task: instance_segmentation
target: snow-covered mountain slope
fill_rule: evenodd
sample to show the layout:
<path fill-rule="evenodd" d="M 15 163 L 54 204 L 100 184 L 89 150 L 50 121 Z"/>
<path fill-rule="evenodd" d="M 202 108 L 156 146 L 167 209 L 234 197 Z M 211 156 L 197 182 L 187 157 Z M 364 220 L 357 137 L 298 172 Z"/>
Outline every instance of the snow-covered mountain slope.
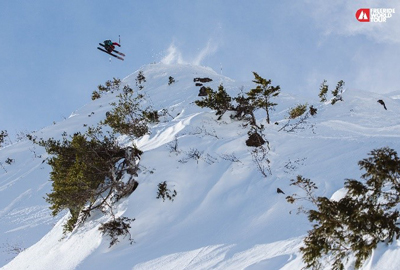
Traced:
<path fill-rule="evenodd" d="M 151 127 L 151 134 L 135 142 L 144 153 L 140 162 L 142 170 L 137 180 L 139 185 L 135 192 L 116 206 L 115 213 L 136 219 L 132 224 L 131 233 L 135 242 L 131 245 L 127 239 L 110 248 L 108 238 L 101 235 L 98 226 L 108 218 L 93 214 L 87 222 L 72 233 L 62 236 L 62 225 L 66 218 L 64 214 L 53 219 L 43 198 L 51 189 L 48 164 L 41 162 L 47 157 L 44 150 L 27 140 L 0 149 L 0 160 L 5 168 L 0 174 L 0 244 L 4 248 L 0 255 L 0 265 L 5 269 L 250 269 L 302 269 L 299 251 L 304 236 L 311 227 L 305 216 L 295 214 L 298 206 L 286 203 L 285 195 L 276 193 L 278 187 L 288 194 L 300 191 L 290 185 L 290 180 L 299 175 L 309 178 L 319 186 L 318 195 L 330 197 L 336 192 L 340 193 L 345 177 L 358 179 L 361 174 L 357 163 L 373 149 L 388 146 L 400 152 L 400 93 L 384 95 L 348 89 L 343 96 L 344 101 L 333 105 L 320 103 L 316 100 L 305 100 L 288 95 L 283 88 L 277 100 L 276 110 L 271 113 L 272 124 L 265 124 L 265 112 L 257 112 L 257 119 L 266 126 L 265 134 L 270 146 L 267 156 L 270 164 L 264 163 L 266 178 L 258 169 L 251 153 L 253 149 L 245 145 L 248 129 L 241 122 L 232 120 L 226 114 L 220 122 L 211 110 L 198 108 L 193 102 L 198 99 L 199 87 L 195 86 L 194 77 L 209 77 L 214 81 L 204 84 L 215 89 L 222 83 L 232 97 L 242 90 L 247 91 L 255 85 L 251 82 L 239 83 L 200 66 L 153 64 L 140 69 L 146 78 L 143 90 L 152 106 L 157 110 L 167 109 L 169 114 L 159 123 Z M 68 119 L 38 131 L 34 135 L 40 138 L 60 138 L 64 131 L 69 134 L 86 129 L 102 120 L 115 99 L 116 93 L 106 95 L 73 113 Z M 400 269 L 400 241 L 388 246 L 380 245 L 362 269 Z M 280 129 L 287 123 L 288 109 L 304 102 L 317 108 L 319 112 L 291 133 Z M 174 201 L 156 199 L 157 185 L 165 180 L 169 189 L 178 191 Z M 122 81 L 136 90 L 137 71 Z M 377 102 L 378 98 L 385 100 L 387 111 Z M 23 248 L 27 248 L 11 261 L 13 253 Z M 194 150 L 201 154 L 198 159 L 189 157 Z M 170 150 L 176 139 L 178 152 Z M 132 144 L 127 138 L 121 137 L 121 143 Z M 16 160 L 10 165 L 3 163 L 8 158 Z M 175 79 L 175 83 L 168 85 L 169 75 Z M 269 74 L 259 74 L 267 79 Z"/>

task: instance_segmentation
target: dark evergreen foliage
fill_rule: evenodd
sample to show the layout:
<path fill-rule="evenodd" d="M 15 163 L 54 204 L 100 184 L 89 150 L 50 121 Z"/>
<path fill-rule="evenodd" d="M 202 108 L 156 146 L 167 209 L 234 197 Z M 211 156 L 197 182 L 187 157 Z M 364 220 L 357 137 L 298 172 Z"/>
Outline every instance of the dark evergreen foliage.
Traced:
<path fill-rule="evenodd" d="M 119 237 L 121 236 L 125 236 L 123 237 L 129 236 L 129 240 L 132 245 L 133 241 L 131 234 L 129 230 L 131 227 L 131 223 L 136 220 L 125 217 L 121 217 L 115 218 L 115 216 L 112 220 L 106 223 L 102 224 L 99 228 L 103 235 L 108 235 L 111 239 L 109 247 L 111 247 L 117 243 L 119 242 Z"/>
<path fill-rule="evenodd" d="M 398 208 L 400 201 L 400 160 L 393 149 L 385 147 L 373 150 L 368 158 L 359 161 L 360 168 L 366 172 L 361 176 L 362 180 L 346 179 L 345 186 L 347 193 L 343 198 L 337 201 L 331 200 L 325 197 L 316 197 L 313 192 L 317 188 L 314 183 L 299 176 L 292 184 L 305 190 L 306 194 L 303 198 L 295 194 L 286 198 L 291 204 L 297 200 L 304 199 L 313 203 L 316 209 L 312 210 L 302 210 L 308 215 L 308 219 L 313 223 L 313 229 L 308 232 L 308 236 L 304 240 L 304 245 L 301 249 L 306 268 L 319 269 L 323 267 L 322 262 L 329 256 L 332 260 L 330 262 L 332 269 L 344 269 L 344 264 L 350 256 L 355 256 L 355 269 L 360 268 L 365 260 L 369 257 L 379 242 L 391 243 L 400 236 L 400 230 L 398 221 L 400 216 Z"/>
<path fill-rule="evenodd" d="M 216 110 L 216 115 L 220 115 L 220 119 L 224 113 L 228 110 L 232 109 L 233 108 L 231 102 L 232 98 L 228 95 L 222 84 L 218 87 L 218 92 L 213 91 L 211 88 L 207 87 L 205 90 L 207 94 L 207 95 L 204 99 L 195 101 L 196 105 L 203 108 L 207 107 L 211 109 Z"/>
<path fill-rule="evenodd" d="M 7 130 L 2 130 L 0 133 L 0 147 L 5 143 L 5 139 L 8 138 L 8 134 Z"/>
<path fill-rule="evenodd" d="M 167 182 L 165 181 L 158 184 L 157 198 L 158 199 L 162 198 L 164 202 L 166 198 L 170 200 L 173 201 L 177 194 L 177 192 L 176 190 L 170 191 L 172 190 L 168 189 Z"/>
<path fill-rule="evenodd" d="M 266 119 L 268 124 L 270 124 L 270 117 L 269 113 L 272 108 L 278 104 L 271 101 L 272 97 L 277 97 L 280 93 L 280 86 L 271 86 L 271 80 L 267 80 L 258 75 L 256 72 L 253 72 L 255 79 L 252 81 L 257 84 L 256 88 L 250 90 L 247 94 L 250 103 L 252 107 L 257 108 L 263 109 L 267 112 L 267 117 Z"/>
<path fill-rule="evenodd" d="M 158 115 L 157 111 L 150 111 L 147 109 L 142 109 L 140 102 L 143 101 L 143 95 L 139 94 L 135 95 L 133 91 L 129 86 L 125 86 L 122 93 L 118 95 L 119 99 L 117 104 L 111 104 L 114 106 L 113 109 L 106 114 L 106 119 L 101 123 L 111 127 L 115 132 L 135 137 L 137 138 L 149 133 L 149 129 L 147 125 L 150 122 L 158 122 Z"/>
<path fill-rule="evenodd" d="M 343 92 L 343 88 L 345 83 L 343 80 L 340 80 L 337 84 L 336 88 L 333 90 L 331 92 L 333 96 L 333 97 L 331 100 L 331 104 L 333 105 L 338 101 L 343 101 L 343 97 L 342 96 Z M 324 80 L 320 87 L 320 91 L 319 95 L 320 99 L 321 102 L 325 102 L 327 101 L 328 85 L 326 84 L 327 82 L 328 81 Z"/>
<path fill-rule="evenodd" d="M 327 95 L 326 97 L 328 90 L 328 85 L 326 84 L 327 82 L 327 80 L 324 80 L 320 87 L 320 92 L 319 94 L 320 102 L 326 102 L 327 100 Z"/>
<path fill-rule="evenodd" d="M 343 93 L 343 88 L 344 84 L 345 84 L 343 80 L 342 80 L 338 82 L 336 87 L 335 90 L 332 91 L 333 98 L 331 102 L 332 106 L 333 105 L 338 101 L 343 101 L 342 95 Z"/>
<path fill-rule="evenodd" d="M 136 79 L 136 86 L 140 89 L 138 90 L 142 90 L 145 87 L 141 84 L 147 81 L 146 80 L 146 79 L 143 73 L 143 71 L 139 71 L 137 76 Z"/>
<path fill-rule="evenodd" d="M 175 79 L 171 76 L 169 76 L 168 86 L 169 85 L 170 85 L 174 83 L 175 83 Z"/>
<path fill-rule="evenodd" d="M 295 107 L 290 109 L 289 112 L 289 119 L 294 119 L 304 114 L 307 110 L 307 104 L 300 104 Z"/>
<path fill-rule="evenodd" d="M 121 82 L 121 80 L 116 78 L 113 78 L 113 80 L 110 80 L 106 81 L 105 85 L 99 85 L 98 87 L 98 91 L 93 91 L 92 96 L 92 100 L 94 100 L 100 98 L 101 98 L 102 94 L 105 93 L 112 93 L 115 91 L 119 90 Z"/>
<path fill-rule="evenodd" d="M 120 199 L 122 194 L 125 196 L 130 194 L 128 190 L 133 191 L 132 187 L 136 182 L 133 178 L 136 174 L 138 168 L 136 163 L 141 153 L 140 149 L 134 152 L 132 148 L 123 149 L 116 143 L 116 139 L 113 134 L 109 135 L 104 135 L 101 131 L 92 129 L 85 134 L 76 133 L 68 139 L 65 135 L 62 141 L 51 139 L 46 141 L 42 140 L 38 143 L 45 147 L 47 152 L 53 156 L 48 160 L 48 164 L 52 167 L 52 172 L 50 173 L 53 189 L 51 193 L 47 194 L 46 201 L 51 204 L 50 208 L 54 216 L 65 209 L 70 211 L 71 215 L 64 227 L 66 232 L 71 231 L 79 224 L 85 221 L 92 211 L 96 209 L 101 209 L 111 201 L 115 201 Z M 127 174 L 130 175 L 128 181 L 122 182 L 122 178 Z M 132 156 L 130 153 L 136 153 Z"/>

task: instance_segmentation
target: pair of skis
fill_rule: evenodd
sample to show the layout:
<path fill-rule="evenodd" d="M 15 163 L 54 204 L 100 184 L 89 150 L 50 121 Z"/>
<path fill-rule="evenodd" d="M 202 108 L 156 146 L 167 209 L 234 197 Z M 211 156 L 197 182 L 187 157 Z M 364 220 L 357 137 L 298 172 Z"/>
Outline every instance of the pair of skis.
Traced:
<path fill-rule="evenodd" d="M 123 56 L 124 58 L 125 54 L 116 50 L 113 50 L 111 53 L 104 49 L 100 47 L 98 47 L 96 48 L 118 59 L 123 61 L 125 59 L 120 56 Z M 105 48 L 105 45 L 101 43 L 99 43 L 99 45 Z"/>

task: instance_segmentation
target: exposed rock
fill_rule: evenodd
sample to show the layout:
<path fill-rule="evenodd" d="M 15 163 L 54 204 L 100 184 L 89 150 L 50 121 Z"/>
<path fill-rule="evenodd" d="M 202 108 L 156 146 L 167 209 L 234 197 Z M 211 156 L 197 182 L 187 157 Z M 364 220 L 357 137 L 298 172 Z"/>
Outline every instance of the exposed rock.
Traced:
<path fill-rule="evenodd" d="M 194 82 L 200 82 L 205 83 L 210 82 L 213 80 L 207 77 L 203 78 L 196 77 L 198 78 L 194 78 Z"/>
<path fill-rule="evenodd" d="M 199 96 L 207 96 L 207 88 L 203 86 L 202 86 L 199 91 L 198 97 Z"/>
<path fill-rule="evenodd" d="M 246 140 L 246 145 L 249 146 L 254 147 L 258 147 L 262 145 L 266 142 L 259 133 L 254 133 L 249 136 L 248 140 Z"/>
<path fill-rule="evenodd" d="M 384 109 L 387 110 L 387 109 L 383 100 L 378 100 L 377 102 L 381 104 L 382 106 L 383 104 Z"/>

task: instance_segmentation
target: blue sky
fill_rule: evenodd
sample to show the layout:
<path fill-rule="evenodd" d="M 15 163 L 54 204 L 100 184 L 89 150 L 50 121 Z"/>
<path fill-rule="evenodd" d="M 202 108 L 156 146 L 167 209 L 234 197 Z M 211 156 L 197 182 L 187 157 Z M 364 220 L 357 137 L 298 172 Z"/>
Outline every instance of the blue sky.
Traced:
<path fill-rule="evenodd" d="M 274 85 L 279 84 L 283 91 L 307 97 L 317 97 L 319 85 L 325 78 L 332 87 L 343 78 L 348 88 L 384 93 L 400 90 L 399 64 L 400 60 L 400 16 L 397 12 L 385 23 L 360 23 L 355 18 L 355 12 L 360 8 L 396 8 L 400 13 L 400 1 L 366 0 L 361 4 L 346 0 L 330 1 L 270 1 L 240 0 L 146 1 L 70 1 L 18 0 L 20 1 L 0 1 L 1 36 L 2 40 L 0 52 L 0 78 L 2 84 L 0 94 L 0 131 L 5 129 L 12 133 L 36 130 L 68 117 L 73 111 L 90 102 L 91 93 L 97 86 L 114 77 L 123 78 L 146 64 L 160 61 L 173 51 L 175 57 L 169 58 L 170 62 L 193 63 L 208 66 L 225 75 L 239 81 L 252 79 L 252 70 L 272 80 Z M 121 50 L 127 55 L 124 62 L 114 59 L 109 62 L 109 57 L 96 49 L 98 43 L 106 39 L 118 40 L 121 35 Z"/>

